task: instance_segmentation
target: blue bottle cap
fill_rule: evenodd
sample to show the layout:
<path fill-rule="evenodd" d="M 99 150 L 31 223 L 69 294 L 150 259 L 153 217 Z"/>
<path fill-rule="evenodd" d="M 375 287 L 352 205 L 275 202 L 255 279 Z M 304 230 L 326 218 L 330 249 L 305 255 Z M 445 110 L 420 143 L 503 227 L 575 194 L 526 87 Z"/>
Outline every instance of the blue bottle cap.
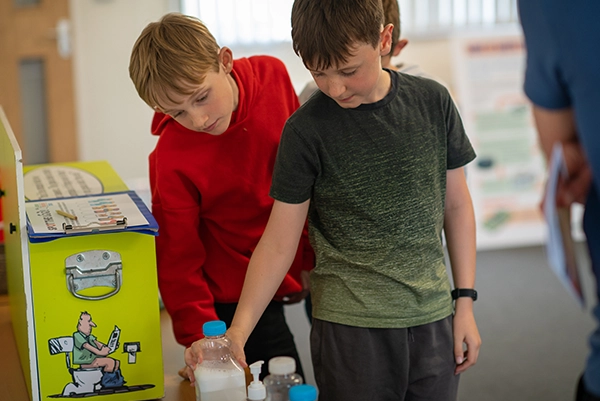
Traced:
<path fill-rule="evenodd" d="M 226 326 L 225 322 L 218 320 L 214 321 L 211 321 L 204 323 L 203 328 L 203 334 L 206 336 L 217 336 L 225 334 L 226 330 Z"/>
<path fill-rule="evenodd" d="M 293 386 L 289 389 L 289 401 L 313 401 L 317 399 L 317 392 L 316 388 L 312 385 L 308 384 L 303 384 L 299 385 Z"/>

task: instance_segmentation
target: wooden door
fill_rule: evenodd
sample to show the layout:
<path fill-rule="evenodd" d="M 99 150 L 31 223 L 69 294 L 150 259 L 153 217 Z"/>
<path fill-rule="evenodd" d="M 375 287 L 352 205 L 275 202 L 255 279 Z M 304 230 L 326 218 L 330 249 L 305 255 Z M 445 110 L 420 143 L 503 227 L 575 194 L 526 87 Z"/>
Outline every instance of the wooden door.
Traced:
<path fill-rule="evenodd" d="M 78 160 L 74 99 L 73 69 L 69 47 L 69 0 L 0 0 L 0 103 L 3 107 L 21 147 L 25 164 L 72 161 Z M 28 66 L 34 66 L 39 73 L 39 79 L 32 79 L 30 74 L 26 74 Z M 63 51 L 59 54 L 58 44 L 63 44 Z M 23 88 L 35 87 L 33 91 Z"/>

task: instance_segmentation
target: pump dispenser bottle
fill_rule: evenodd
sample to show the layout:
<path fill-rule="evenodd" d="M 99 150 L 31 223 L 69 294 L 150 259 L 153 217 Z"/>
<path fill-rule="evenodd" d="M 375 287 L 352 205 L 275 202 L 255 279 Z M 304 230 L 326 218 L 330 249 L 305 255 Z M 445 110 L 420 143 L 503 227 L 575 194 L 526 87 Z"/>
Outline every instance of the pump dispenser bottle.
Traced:
<path fill-rule="evenodd" d="M 197 365 L 194 373 L 196 381 L 196 401 L 246 401 L 246 389 L 245 374 L 243 369 L 234 357 L 230 349 L 231 341 L 225 336 L 226 326 L 223 321 L 210 321 L 203 324 L 203 333 L 205 337 L 200 341 L 203 359 L 201 364 Z"/>
<path fill-rule="evenodd" d="M 288 401 L 289 397 L 288 393 L 290 388 L 303 383 L 303 380 L 301 376 L 295 373 L 296 367 L 295 361 L 292 357 L 280 356 L 269 360 L 268 368 L 270 374 L 264 378 L 264 382 L 267 392 L 267 401 Z"/>
<path fill-rule="evenodd" d="M 259 379 L 262 368 L 264 361 L 261 360 L 249 365 L 250 371 L 253 377 L 253 380 L 248 387 L 248 396 L 247 400 L 252 401 L 264 401 L 266 398 L 266 389 L 263 383 Z"/>

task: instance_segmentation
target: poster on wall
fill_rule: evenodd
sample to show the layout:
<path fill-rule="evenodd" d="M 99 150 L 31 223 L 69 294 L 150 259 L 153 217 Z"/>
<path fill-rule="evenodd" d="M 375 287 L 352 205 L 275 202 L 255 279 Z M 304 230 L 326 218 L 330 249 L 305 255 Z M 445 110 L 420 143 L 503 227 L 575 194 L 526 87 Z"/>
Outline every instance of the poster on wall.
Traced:
<path fill-rule="evenodd" d="M 465 127 L 478 156 L 467 168 L 467 177 L 476 213 L 478 249 L 500 248 L 544 244 L 547 230 L 540 206 L 545 183 L 546 170 L 544 157 L 539 147 L 529 101 L 522 90 L 526 58 L 524 43 L 521 33 L 515 27 L 515 31 L 456 35 L 452 40 L 455 94 Z"/>

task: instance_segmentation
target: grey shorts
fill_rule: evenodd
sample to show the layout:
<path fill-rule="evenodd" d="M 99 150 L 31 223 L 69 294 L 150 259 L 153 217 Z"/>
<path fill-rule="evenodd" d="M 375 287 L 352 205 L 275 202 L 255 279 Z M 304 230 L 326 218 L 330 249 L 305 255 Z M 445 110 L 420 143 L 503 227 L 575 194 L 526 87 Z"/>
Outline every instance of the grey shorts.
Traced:
<path fill-rule="evenodd" d="M 421 326 L 399 329 L 379 329 L 354 327 L 313 319 L 311 334 L 311 352 L 315 377 L 319 391 L 319 401 L 456 401 L 459 377 L 454 374 L 455 365 L 453 347 L 452 315 L 442 320 Z"/>

